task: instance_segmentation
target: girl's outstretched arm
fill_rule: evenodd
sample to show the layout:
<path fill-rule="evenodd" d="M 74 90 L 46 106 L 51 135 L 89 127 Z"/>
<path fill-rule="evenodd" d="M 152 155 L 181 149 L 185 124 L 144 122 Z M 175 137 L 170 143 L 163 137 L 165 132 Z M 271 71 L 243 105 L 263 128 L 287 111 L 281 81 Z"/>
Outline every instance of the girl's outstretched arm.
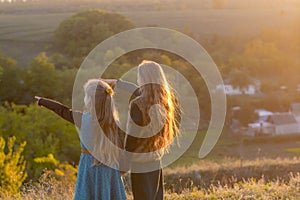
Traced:
<path fill-rule="evenodd" d="M 139 96 L 140 96 L 140 91 L 137 85 L 133 83 L 119 79 L 118 80 L 114 79 L 100 79 L 107 83 L 112 87 L 114 88 L 117 87 L 122 90 L 127 92 L 131 94 L 133 94 L 133 99 Z"/>
<path fill-rule="evenodd" d="M 53 100 L 46 98 L 35 96 L 35 100 L 36 98 L 38 101 L 38 105 L 41 106 L 42 106 L 50 110 L 51 110 L 64 119 L 72 123 L 78 127 L 79 129 L 81 126 L 81 122 L 82 114 L 84 114 L 80 111 L 77 111 L 73 110 L 67 106 L 63 105 L 63 104 Z M 76 125 L 75 122 L 74 117 L 76 120 Z"/>

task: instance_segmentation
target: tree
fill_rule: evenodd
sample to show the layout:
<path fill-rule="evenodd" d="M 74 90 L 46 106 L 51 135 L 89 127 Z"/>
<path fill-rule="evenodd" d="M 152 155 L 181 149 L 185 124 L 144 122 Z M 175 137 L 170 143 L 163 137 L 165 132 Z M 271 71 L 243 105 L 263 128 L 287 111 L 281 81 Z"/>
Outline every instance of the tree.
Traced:
<path fill-rule="evenodd" d="M 232 69 L 230 73 L 228 74 L 231 80 L 230 84 L 231 83 L 233 87 L 239 87 L 241 89 L 247 88 L 249 86 L 247 85 L 253 84 L 253 80 L 252 79 L 249 75 L 249 74 L 238 69 Z"/>
<path fill-rule="evenodd" d="M 58 97 L 61 92 L 60 84 L 60 80 L 57 72 L 54 65 L 48 61 L 48 58 L 45 53 L 42 53 L 36 57 L 31 63 L 26 75 L 26 82 L 27 90 L 31 93 L 30 95 L 34 96 L 34 95 L 47 97 L 52 98 Z"/>
<path fill-rule="evenodd" d="M 1 81 L 1 80 L 3 72 L 3 69 L 0 65 L 0 83 Z"/>
<path fill-rule="evenodd" d="M 10 58 L 7 58 L 0 54 L 0 89 L 1 87 L 0 94 L 0 102 L 8 101 L 11 102 L 15 102 L 19 100 L 22 95 L 22 71 L 17 65 L 16 61 Z"/>
<path fill-rule="evenodd" d="M 63 69 L 58 71 L 58 74 L 61 86 L 60 85 L 61 90 L 59 91 L 60 93 L 56 99 L 66 104 L 71 105 L 72 99 L 72 97 L 73 87 L 77 71 L 78 70 L 74 68 L 72 69 L 65 68 Z"/>
<path fill-rule="evenodd" d="M 271 82 L 270 80 L 265 80 L 263 81 L 262 82 L 260 88 L 261 92 L 266 93 L 264 94 L 269 95 L 273 93 L 278 91 L 280 87 L 278 83 Z"/>
<path fill-rule="evenodd" d="M 16 147 L 15 143 L 16 139 L 17 138 L 13 137 L 8 138 L 8 140 L 7 145 L 5 141 L 1 136 L 0 138 L 0 186 L 3 191 L 7 193 L 12 194 L 17 193 L 19 188 L 27 177 L 27 173 L 25 171 L 26 161 L 25 161 L 23 156 L 22 155 L 26 142 L 21 143 L 18 148 L 14 148 Z M 4 151 L 7 149 L 7 152 Z"/>
<path fill-rule="evenodd" d="M 15 136 L 18 144 L 26 141 L 27 143 L 24 149 L 24 156 L 27 162 L 26 171 L 28 174 L 28 178 L 36 180 L 41 174 L 45 165 L 34 161 L 35 158 L 46 157 L 51 154 L 60 161 L 65 161 L 71 163 L 78 163 L 80 152 L 80 148 L 78 135 L 74 125 L 59 117 L 51 111 L 41 108 L 36 105 L 31 105 L 27 106 L 23 105 L 12 105 L 14 104 L 3 107 L 0 106 L 0 137 L 7 139 L 10 137 Z"/>
<path fill-rule="evenodd" d="M 54 64 L 56 69 L 62 69 L 70 67 L 68 66 L 69 64 L 67 59 L 64 55 L 57 53 L 52 54 L 49 58 L 49 61 Z"/>
<path fill-rule="evenodd" d="M 102 10 L 90 10 L 86 11 L 80 12 L 67 19 L 62 22 L 56 30 L 55 33 L 56 40 L 58 45 L 62 48 L 64 52 L 72 56 L 78 56 L 80 57 L 85 56 L 98 44 L 109 37 L 113 35 L 132 28 L 134 27 L 133 23 L 122 15 Z"/>

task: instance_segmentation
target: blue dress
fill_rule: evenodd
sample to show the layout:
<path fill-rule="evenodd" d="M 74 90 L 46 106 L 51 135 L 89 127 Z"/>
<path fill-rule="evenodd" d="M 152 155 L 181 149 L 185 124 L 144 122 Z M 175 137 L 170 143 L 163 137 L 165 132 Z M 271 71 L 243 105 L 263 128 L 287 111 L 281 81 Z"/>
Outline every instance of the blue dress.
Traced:
<path fill-rule="evenodd" d="M 94 158 L 91 154 L 81 154 L 79 164 L 77 177 L 76 184 L 76 189 L 74 199 L 77 200 L 92 200 L 96 199 L 103 200 L 122 200 L 126 199 L 125 191 L 121 176 L 119 171 L 104 165 L 99 165 L 93 166 Z M 91 116 L 89 113 L 84 113 L 82 116 L 82 121 L 80 131 L 80 136 L 85 135 L 88 139 L 92 140 L 92 137 L 88 138 L 89 134 L 91 137 L 92 133 L 93 124 Z M 81 148 L 86 149 L 86 148 L 81 141 Z"/>

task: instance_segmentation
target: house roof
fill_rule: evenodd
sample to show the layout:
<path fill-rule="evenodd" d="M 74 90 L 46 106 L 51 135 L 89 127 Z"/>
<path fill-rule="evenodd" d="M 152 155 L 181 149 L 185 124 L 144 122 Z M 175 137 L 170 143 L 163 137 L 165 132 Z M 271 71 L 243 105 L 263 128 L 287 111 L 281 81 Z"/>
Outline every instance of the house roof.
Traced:
<path fill-rule="evenodd" d="M 277 113 L 270 116 L 270 121 L 277 125 L 290 124 L 298 123 L 297 122 L 295 118 L 294 115 L 293 115 L 289 113 Z"/>
<path fill-rule="evenodd" d="M 256 113 L 261 117 L 262 116 L 269 116 L 273 114 L 272 112 L 262 109 L 256 109 L 255 112 Z"/>
<path fill-rule="evenodd" d="M 300 103 L 292 103 L 291 106 L 291 112 L 296 115 L 300 115 Z"/>

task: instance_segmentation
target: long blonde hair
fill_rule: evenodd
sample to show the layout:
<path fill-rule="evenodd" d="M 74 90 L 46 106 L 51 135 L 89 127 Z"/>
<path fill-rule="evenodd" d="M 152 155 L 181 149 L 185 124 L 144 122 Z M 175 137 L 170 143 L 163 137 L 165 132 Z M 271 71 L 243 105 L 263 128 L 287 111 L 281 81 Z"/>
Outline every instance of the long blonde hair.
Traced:
<path fill-rule="evenodd" d="M 177 116 L 180 111 L 178 100 L 173 90 L 170 86 L 166 79 L 165 75 L 160 65 L 152 61 L 143 61 L 138 67 L 138 84 L 140 87 L 141 96 L 133 101 L 138 107 L 143 114 L 143 119 L 149 120 L 147 114 L 150 108 L 154 104 L 158 104 L 164 108 L 166 113 L 162 114 L 158 108 L 154 116 L 158 117 L 164 115 L 165 117 L 165 123 L 161 131 L 152 137 L 148 138 L 148 142 L 143 144 L 148 151 L 154 151 L 163 149 L 167 151 L 170 144 L 173 140 L 175 136 L 179 133 L 179 124 Z"/>
<path fill-rule="evenodd" d="M 104 164 L 109 165 L 117 164 L 118 156 L 118 151 L 115 147 L 121 147 L 122 143 L 121 139 L 118 135 L 118 115 L 115 109 L 115 106 L 113 98 L 113 90 L 108 84 L 101 80 L 97 79 L 90 79 L 84 86 L 85 96 L 84 100 L 87 111 L 91 114 L 93 121 L 93 144 L 92 149 L 88 149 L 92 152 L 95 159 L 93 164 L 100 164 L 99 158 L 101 158 L 101 161 L 105 160 Z"/>

